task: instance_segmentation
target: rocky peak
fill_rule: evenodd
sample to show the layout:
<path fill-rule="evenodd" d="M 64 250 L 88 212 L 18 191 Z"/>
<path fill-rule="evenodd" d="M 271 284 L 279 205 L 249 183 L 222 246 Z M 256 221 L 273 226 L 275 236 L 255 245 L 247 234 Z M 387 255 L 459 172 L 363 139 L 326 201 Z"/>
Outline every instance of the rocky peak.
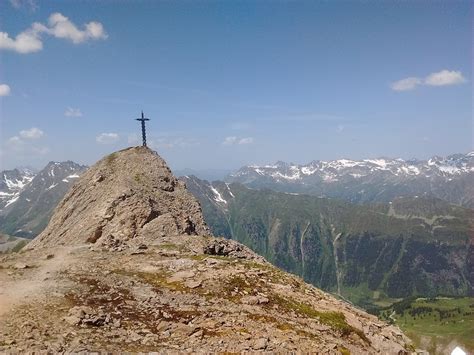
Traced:
<path fill-rule="evenodd" d="M 199 204 L 191 194 L 187 192 L 184 183 L 175 178 L 164 160 L 156 153 L 146 147 L 133 147 L 108 155 L 93 166 L 82 175 L 59 204 L 47 228 L 30 244 L 28 248 L 47 247 L 60 244 L 67 245 L 89 243 L 120 250 L 128 246 L 151 242 L 153 239 L 168 235 L 208 235 L 209 231 L 204 221 Z"/>
<path fill-rule="evenodd" d="M 0 295 L 0 352 L 88 353 L 93 352 L 202 352 L 206 353 L 259 351 L 276 352 L 366 353 L 407 354 L 411 348 L 410 342 L 399 330 L 307 284 L 295 276 L 278 270 L 246 247 L 234 241 L 211 237 L 203 218 L 199 204 L 186 189 L 185 184 L 174 177 L 164 161 L 154 152 L 144 147 L 136 147 L 117 152 L 102 159 L 81 176 L 58 206 L 47 228 L 23 252 L 0 257 L 0 283 L 4 286 Z"/>

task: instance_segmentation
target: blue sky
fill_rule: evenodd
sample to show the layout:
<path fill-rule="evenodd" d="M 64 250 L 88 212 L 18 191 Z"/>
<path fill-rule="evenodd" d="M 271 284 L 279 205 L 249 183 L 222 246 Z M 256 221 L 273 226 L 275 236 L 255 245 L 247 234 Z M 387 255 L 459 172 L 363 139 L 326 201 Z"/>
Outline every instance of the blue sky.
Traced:
<path fill-rule="evenodd" d="M 236 168 L 249 163 L 267 163 L 279 160 L 302 163 L 317 159 L 387 157 L 420 158 L 473 150 L 472 91 L 472 5 L 470 1 L 161 1 L 71 1 L 0 0 L 0 35 L 1 169 L 27 165 L 39 168 L 49 161 L 72 160 L 89 165 L 105 154 L 124 147 L 138 144 L 139 124 L 134 120 L 142 109 L 149 118 L 149 143 L 176 169 Z"/>

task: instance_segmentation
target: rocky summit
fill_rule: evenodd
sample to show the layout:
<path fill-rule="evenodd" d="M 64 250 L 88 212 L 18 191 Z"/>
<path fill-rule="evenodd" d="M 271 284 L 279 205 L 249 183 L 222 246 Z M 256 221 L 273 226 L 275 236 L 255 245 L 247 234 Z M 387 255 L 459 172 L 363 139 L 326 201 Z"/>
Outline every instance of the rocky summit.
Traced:
<path fill-rule="evenodd" d="M 20 253 L 2 256 L 0 263 L 0 352 L 9 353 L 40 352 L 62 353 L 89 352 L 240 352 L 257 351 L 274 352 L 361 353 L 406 354 L 413 350 L 411 343 L 397 327 L 388 324 L 306 283 L 302 279 L 273 267 L 264 259 L 237 242 L 211 236 L 204 222 L 199 204 L 187 191 L 185 185 L 174 177 L 164 161 L 155 153 L 144 147 L 127 149 L 107 156 L 82 175 L 56 209 L 48 227 Z"/>
<path fill-rule="evenodd" d="M 135 245 L 148 242 L 163 236 L 186 234 L 191 235 L 209 235 L 209 231 L 204 221 L 199 204 L 186 189 L 184 183 L 174 177 L 163 159 L 146 147 L 137 147 L 123 150 L 105 157 L 88 170 L 70 190 L 56 208 L 55 212 L 47 228 L 30 244 L 29 248 L 88 243 L 106 246 L 116 249 L 126 248 L 130 244 Z"/>

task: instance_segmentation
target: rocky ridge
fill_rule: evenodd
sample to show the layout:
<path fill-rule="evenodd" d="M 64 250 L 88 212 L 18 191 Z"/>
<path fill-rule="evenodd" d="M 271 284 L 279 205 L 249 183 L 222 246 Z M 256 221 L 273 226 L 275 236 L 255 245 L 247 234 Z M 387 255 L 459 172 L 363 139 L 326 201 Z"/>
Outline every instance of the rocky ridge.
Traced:
<path fill-rule="evenodd" d="M 127 243 L 138 244 L 167 235 L 193 234 L 208 235 L 209 231 L 203 219 L 199 203 L 187 192 L 184 183 L 175 178 L 163 159 L 145 147 L 136 147 L 114 153 L 102 159 L 81 176 L 58 205 L 48 227 L 30 244 L 29 249 L 39 246 L 46 247 L 60 244 L 67 245 L 87 242 L 119 249 L 127 246 Z"/>
<path fill-rule="evenodd" d="M 214 352 L 271 351 L 275 352 L 368 353 L 400 354 L 410 352 L 410 342 L 398 329 L 319 290 L 293 275 L 282 272 L 239 243 L 209 236 L 198 203 L 172 175 L 163 160 L 150 150 L 140 147 L 118 152 L 100 161 L 81 177 L 57 208 L 48 228 L 30 244 L 24 252 L 3 256 L 0 260 L 0 352 L 80 352 L 113 351 L 143 352 L 158 351 Z"/>

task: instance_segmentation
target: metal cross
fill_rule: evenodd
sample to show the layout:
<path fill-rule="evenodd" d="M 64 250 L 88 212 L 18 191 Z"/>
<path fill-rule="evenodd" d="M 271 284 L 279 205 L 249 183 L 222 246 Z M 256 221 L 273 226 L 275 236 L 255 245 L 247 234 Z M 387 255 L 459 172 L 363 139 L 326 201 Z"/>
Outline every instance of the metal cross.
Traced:
<path fill-rule="evenodd" d="M 140 121 L 141 121 L 142 134 L 143 146 L 147 147 L 146 140 L 146 134 L 145 125 L 145 121 L 148 121 L 149 119 L 144 117 L 144 114 L 142 110 L 141 114 L 141 118 L 138 118 L 135 120 Z"/>

